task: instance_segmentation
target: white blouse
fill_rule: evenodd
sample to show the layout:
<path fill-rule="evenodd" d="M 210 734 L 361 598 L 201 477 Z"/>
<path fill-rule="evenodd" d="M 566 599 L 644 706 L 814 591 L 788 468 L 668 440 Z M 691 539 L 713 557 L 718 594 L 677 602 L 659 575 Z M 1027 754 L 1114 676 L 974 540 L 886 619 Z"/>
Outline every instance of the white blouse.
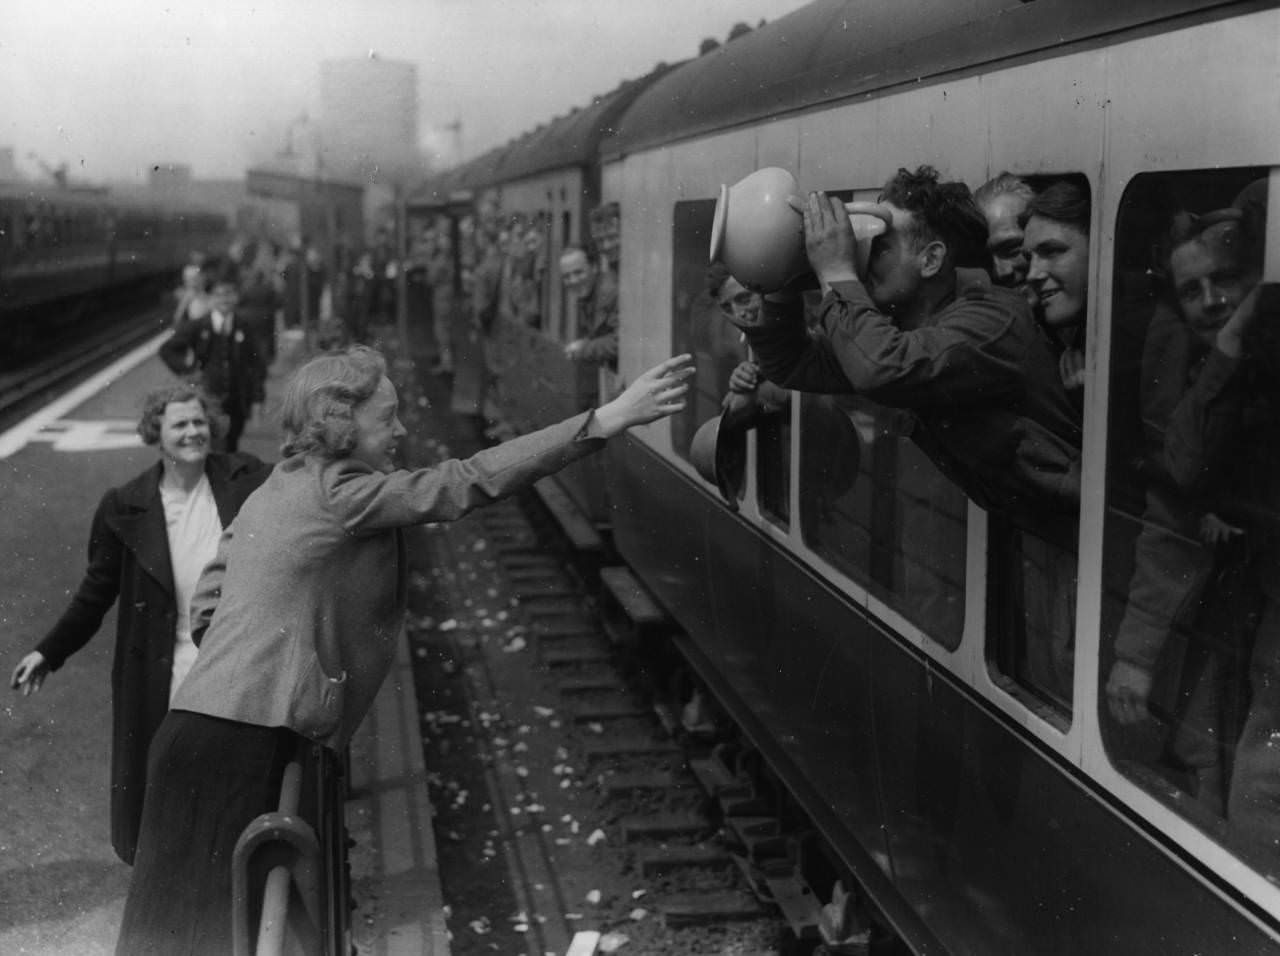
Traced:
<path fill-rule="evenodd" d="M 197 649 L 191 637 L 190 603 L 203 568 L 214 558 L 223 529 L 207 474 L 203 476 L 190 492 L 166 487 L 162 481 L 160 489 L 166 520 L 167 535 L 172 567 L 177 612 L 172 672 L 169 693 L 170 701 L 195 660 Z"/>

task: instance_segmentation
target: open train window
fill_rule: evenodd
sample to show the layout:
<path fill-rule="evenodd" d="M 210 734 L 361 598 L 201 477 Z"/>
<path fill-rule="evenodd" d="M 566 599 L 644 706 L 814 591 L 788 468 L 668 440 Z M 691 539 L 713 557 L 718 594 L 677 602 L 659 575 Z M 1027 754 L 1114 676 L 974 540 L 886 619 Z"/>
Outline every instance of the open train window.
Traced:
<path fill-rule="evenodd" d="M 1273 880 L 1280 879 L 1280 673 L 1280 347 L 1274 301 L 1260 295 L 1263 257 L 1276 229 L 1266 221 L 1274 173 L 1262 167 L 1138 175 L 1122 195 L 1117 223 L 1104 564 L 1099 706 L 1105 751 L 1118 770 Z"/>
<path fill-rule="evenodd" d="M 907 437 L 911 426 L 911 414 L 886 408 L 856 397 L 803 395 L 800 416 L 800 523 L 805 542 L 832 566 L 864 586 L 946 648 L 958 647 L 963 627 L 965 580 L 966 498 Z"/>
<path fill-rule="evenodd" d="M 756 430 L 756 478 L 759 508 L 765 517 L 784 526 L 790 521 L 790 454 L 791 441 L 790 392 L 764 382 L 751 397 L 726 405 L 733 369 L 751 357 L 742 335 L 731 319 L 734 311 L 749 311 L 759 307 L 759 298 L 736 283 L 720 264 L 707 264 L 707 251 L 715 206 L 714 199 L 677 202 L 674 212 L 673 263 L 673 353 L 690 352 L 696 359 L 696 376 L 684 413 L 673 420 L 673 443 L 677 453 L 687 458 L 694 435 L 701 424 L 725 413 L 742 427 Z"/>
<path fill-rule="evenodd" d="M 1088 304 L 1090 300 L 1092 191 L 1086 176 L 1071 173 L 1018 178 L 1001 176 L 975 191 L 975 198 L 987 218 L 992 241 L 1003 231 L 992 198 L 1004 198 L 1018 240 L 1007 255 L 993 243 L 993 277 L 1008 284 L 1020 283 L 1034 304 L 1037 342 L 1024 360 L 1024 393 L 1039 411 L 1028 413 L 1018 427 L 1026 430 L 1015 452 L 1020 470 L 1037 476 L 1034 489 L 1042 496 L 1020 495 L 988 511 L 987 658 L 991 679 L 1062 731 L 1070 725 L 1075 665 L 1078 503 Z M 1022 500 L 1036 500 L 1035 507 L 1027 507 Z"/>
<path fill-rule="evenodd" d="M 715 200 L 678 201 L 674 210 L 673 249 L 673 355 L 687 352 L 695 356 L 696 373 L 684 412 L 673 419 L 673 444 L 677 453 L 687 458 L 694 434 L 700 425 L 719 414 L 732 371 L 747 355 L 743 337 L 722 309 L 719 294 L 727 276 L 722 267 L 708 267 L 707 260 Z"/>
<path fill-rule="evenodd" d="M 787 398 L 786 402 L 762 415 L 756 428 L 757 441 L 756 476 L 758 501 L 761 512 L 767 518 L 783 526 L 790 523 L 791 434 L 790 393 L 784 393 Z"/>

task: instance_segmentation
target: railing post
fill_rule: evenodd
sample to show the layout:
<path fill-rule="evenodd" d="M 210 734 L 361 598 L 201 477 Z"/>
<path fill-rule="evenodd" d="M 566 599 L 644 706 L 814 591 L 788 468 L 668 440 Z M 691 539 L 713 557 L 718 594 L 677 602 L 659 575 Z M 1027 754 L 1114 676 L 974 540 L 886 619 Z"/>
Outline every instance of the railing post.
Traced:
<path fill-rule="evenodd" d="M 288 925 L 297 922 L 304 935 L 319 940 L 323 934 L 324 910 L 322 896 L 323 864 L 321 847 L 314 830 L 297 815 L 302 783 L 302 764 L 296 759 L 285 768 L 278 811 L 257 816 L 243 831 L 234 850 L 232 861 L 233 910 L 232 915 L 233 951 L 236 956 L 251 956 L 283 953 Z M 257 941 L 255 947 L 251 906 L 257 883 L 253 873 L 268 871 L 259 914 Z M 302 903 L 305 920 L 289 921 L 290 901 L 295 889 Z M 314 951 L 314 945 L 308 940 L 302 952 Z"/>

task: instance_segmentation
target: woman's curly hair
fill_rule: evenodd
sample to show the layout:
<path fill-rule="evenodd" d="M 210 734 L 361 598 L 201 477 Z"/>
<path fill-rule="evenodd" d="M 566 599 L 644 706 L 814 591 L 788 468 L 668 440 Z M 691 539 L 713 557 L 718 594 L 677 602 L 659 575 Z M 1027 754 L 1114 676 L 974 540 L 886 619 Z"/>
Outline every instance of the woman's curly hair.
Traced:
<path fill-rule="evenodd" d="M 314 358 L 296 371 L 285 388 L 281 412 L 284 440 L 281 451 L 283 457 L 311 454 L 330 459 L 345 458 L 355 450 L 357 438 L 353 409 L 374 395 L 386 372 L 386 361 L 379 352 L 366 346 L 354 346 L 344 351 L 327 353 Z"/>
<path fill-rule="evenodd" d="M 148 393 L 143 400 L 137 432 L 146 445 L 159 445 L 162 421 L 168 404 L 199 401 L 204 409 L 212 438 L 218 440 L 226 433 L 228 421 L 220 408 L 220 403 L 199 385 L 185 382 L 167 386 Z"/>

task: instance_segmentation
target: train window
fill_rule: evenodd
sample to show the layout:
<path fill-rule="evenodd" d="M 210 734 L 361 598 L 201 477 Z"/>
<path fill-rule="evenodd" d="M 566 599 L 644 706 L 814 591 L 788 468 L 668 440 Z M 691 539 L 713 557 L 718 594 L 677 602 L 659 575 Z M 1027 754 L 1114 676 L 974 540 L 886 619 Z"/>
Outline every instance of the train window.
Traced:
<path fill-rule="evenodd" d="M 800 400 L 800 519 L 803 536 L 816 553 L 896 610 L 947 649 L 958 647 L 963 627 L 965 579 L 967 499 L 906 436 L 912 424 L 910 413 L 887 409 L 860 398 L 805 395 Z"/>
<path fill-rule="evenodd" d="M 1104 744 L 1111 761 L 1124 774 L 1274 880 L 1280 879 L 1280 674 L 1280 445 L 1280 350 L 1271 297 L 1260 294 L 1263 256 L 1267 239 L 1268 169 L 1248 168 L 1136 176 L 1122 196 L 1116 230 L 1115 290 L 1105 534 L 1099 705 Z"/>
<path fill-rule="evenodd" d="M 744 338 L 731 320 L 733 313 L 758 309 L 759 299 L 736 283 L 720 264 L 707 265 L 707 251 L 715 206 L 714 199 L 677 202 L 674 212 L 673 285 L 673 353 L 688 352 L 696 357 L 696 376 L 684 413 L 673 420 L 673 446 L 686 459 L 695 433 L 701 424 L 722 414 L 733 415 L 743 428 L 753 428 L 757 437 L 756 476 L 759 506 L 766 518 L 785 525 L 790 520 L 790 393 L 766 382 L 750 396 L 730 396 L 730 377 L 739 364 L 750 358 Z"/>
<path fill-rule="evenodd" d="M 573 325 L 574 312 L 568 296 L 561 294 L 560 299 L 560 311 L 559 320 L 552 333 L 562 341 L 569 342 L 576 334 Z M 561 214 L 559 250 L 563 250 L 575 244 L 572 240 L 572 213 L 564 210 Z"/>
<path fill-rule="evenodd" d="M 778 389 L 783 400 L 767 408 L 759 418 L 756 429 L 757 441 L 756 475 L 758 501 L 761 512 L 768 518 L 784 526 L 790 522 L 790 490 L 791 436 L 790 393 Z"/>
<path fill-rule="evenodd" d="M 1059 487 L 1070 487 L 1070 475 L 1079 473 L 1080 426 L 1083 415 L 1085 334 L 1089 293 L 1092 193 L 1087 177 L 1077 174 L 1026 177 L 1019 188 L 1030 191 L 1027 195 L 1005 189 L 989 190 L 1005 176 L 979 189 L 975 196 L 995 234 L 1001 215 L 996 199 L 1011 200 L 1021 238 L 1021 255 L 1010 255 L 992 247 L 994 278 L 1009 283 L 1024 281 L 1029 295 L 1039 298 L 1036 320 L 1047 350 L 1036 353 L 1033 374 L 1046 381 L 1035 393 L 1043 411 L 1053 416 L 1039 421 L 1047 425 L 1024 440 L 1031 450 L 1017 453 L 1022 464 L 1036 464 L 1042 448 L 1049 474 Z M 1007 510 L 989 510 L 987 570 L 987 660 L 992 680 L 1063 731 L 1070 725 L 1074 676 L 1078 522 L 1075 510 L 1046 502 L 1030 508 L 1011 500 Z"/>
<path fill-rule="evenodd" d="M 724 310 L 734 304 L 726 299 L 723 308 L 720 295 L 727 276 L 722 267 L 707 265 L 709 240 L 715 205 L 714 199 L 677 202 L 674 209 L 673 252 L 673 354 L 687 352 L 695 355 L 696 375 L 684 412 L 673 419 L 673 444 L 677 452 L 687 458 L 693 437 L 699 425 L 720 414 L 722 400 L 728 391 L 730 374 L 748 356 L 740 333 Z"/>

